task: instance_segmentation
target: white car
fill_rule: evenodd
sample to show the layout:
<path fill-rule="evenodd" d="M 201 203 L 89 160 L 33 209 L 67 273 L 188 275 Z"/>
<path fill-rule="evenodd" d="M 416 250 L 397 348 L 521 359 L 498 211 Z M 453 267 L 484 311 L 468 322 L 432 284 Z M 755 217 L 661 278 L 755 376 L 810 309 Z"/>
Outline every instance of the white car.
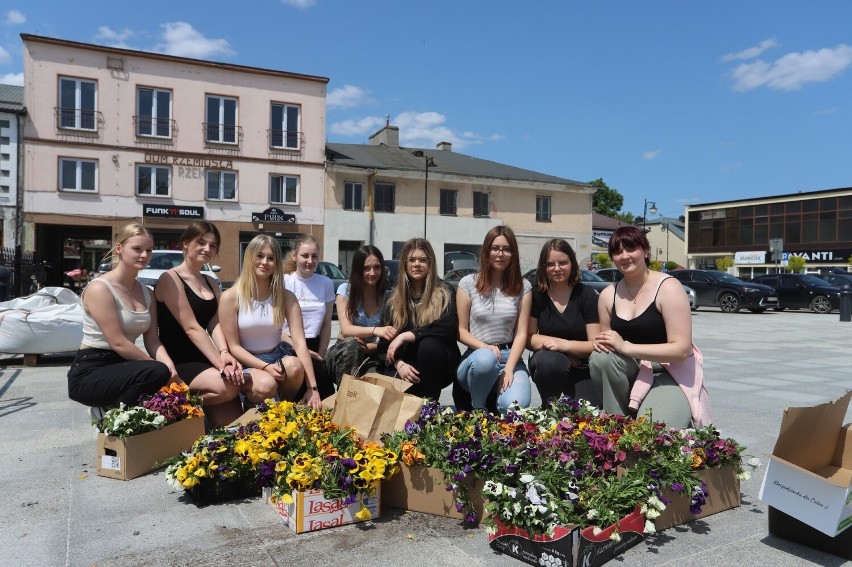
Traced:
<path fill-rule="evenodd" d="M 153 288 L 156 284 L 161 274 L 166 271 L 181 264 L 184 259 L 183 251 L 165 250 L 154 250 L 150 261 L 146 268 L 140 271 L 137 278 L 139 282 Z M 223 288 L 220 279 L 216 273 L 221 271 L 221 267 L 217 265 L 212 265 L 206 264 L 202 266 L 202 274 L 209 276 L 217 283 L 220 289 Z"/>

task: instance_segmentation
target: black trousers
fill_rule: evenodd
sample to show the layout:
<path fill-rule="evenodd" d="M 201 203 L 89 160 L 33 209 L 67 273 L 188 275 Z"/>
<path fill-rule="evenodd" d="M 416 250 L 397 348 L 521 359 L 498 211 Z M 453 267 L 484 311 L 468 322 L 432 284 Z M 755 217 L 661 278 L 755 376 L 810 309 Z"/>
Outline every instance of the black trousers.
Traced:
<path fill-rule="evenodd" d="M 414 367 L 419 373 L 420 382 L 413 384 L 406 393 L 438 401 L 442 389 L 454 382 L 455 372 L 461 358 L 458 348 L 455 344 L 451 346 L 437 337 L 427 336 L 407 345 L 403 352 L 398 355 L 400 359 Z"/>
<path fill-rule="evenodd" d="M 599 408 L 602 404 L 602 395 L 593 386 L 590 376 L 588 366 L 584 366 L 572 368 L 569 357 L 562 352 L 547 350 L 538 350 L 530 357 L 528 366 L 531 378 L 537 389 L 542 399 L 542 406 L 547 406 L 548 400 L 564 395 L 577 399 L 583 398 Z"/>
<path fill-rule="evenodd" d="M 154 393 L 167 383 L 170 377 L 170 372 L 167 366 L 161 362 L 150 360 L 126 360 L 112 350 L 106 349 L 85 348 L 79 350 L 68 372 L 68 393 L 70 399 L 88 406 L 110 407 L 123 403 L 130 406 L 136 405 L 140 396 Z"/>

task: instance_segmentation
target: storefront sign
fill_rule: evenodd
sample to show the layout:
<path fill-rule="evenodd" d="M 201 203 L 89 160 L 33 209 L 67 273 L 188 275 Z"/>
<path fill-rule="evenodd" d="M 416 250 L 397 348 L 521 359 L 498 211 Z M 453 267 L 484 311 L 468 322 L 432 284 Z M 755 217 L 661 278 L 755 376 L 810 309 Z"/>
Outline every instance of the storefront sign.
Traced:
<path fill-rule="evenodd" d="M 734 260 L 736 265 L 745 264 L 761 264 L 765 262 L 766 251 L 749 251 L 747 252 L 736 252 Z"/>
<path fill-rule="evenodd" d="M 208 169 L 233 169 L 233 160 L 225 159 L 218 159 L 190 156 L 186 156 L 162 153 L 145 152 L 144 157 L 145 163 L 164 165 L 173 165 L 187 167 L 196 167 Z"/>
<path fill-rule="evenodd" d="M 789 256 L 800 256 L 809 262 L 841 262 L 845 263 L 852 254 L 852 250 L 848 249 L 843 249 L 841 250 L 832 250 L 824 251 L 816 250 L 806 251 L 784 252 L 783 255 L 784 260 L 787 260 Z"/>
<path fill-rule="evenodd" d="M 143 217 L 166 218 L 197 219 L 195 220 L 204 219 L 204 208 L 191 206 L 173 206 L 165 205 L 143 204 Z"/>
<path fill-rule="evenodd" d="M 279 209 L 272 207 L 274 208 L 269 208 L 262 212 L 256 212 L 252 213 L 252 222 L 261 223 L 265 222 L 274 223 L 279 223 L 296 224 L 296 218 L 294 214 L 289 214 L 285 213 Z"/>
<path fill-rule="evenodd" d="M 603 248 L 607 248 L 610 239 L 614 231 L 593 230 L 592 237 L 592 245 Z"/>

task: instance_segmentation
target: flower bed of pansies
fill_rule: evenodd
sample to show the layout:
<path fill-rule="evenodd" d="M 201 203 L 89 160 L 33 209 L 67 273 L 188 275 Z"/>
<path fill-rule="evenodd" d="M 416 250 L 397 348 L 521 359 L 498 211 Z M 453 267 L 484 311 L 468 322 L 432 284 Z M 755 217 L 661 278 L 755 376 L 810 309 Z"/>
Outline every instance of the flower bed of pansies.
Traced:
<path fill-rule="evenodd" d="M 379 444 L 363 441 L 352 428 L 340 427 L 331 420 L 331 412 L 289 402 L 266 402 L 259 409 L 259 418 L 242 426 L 217 431 L 198 440 L 192 449 L 173 459 L 166 471 L 166 480 L 176 488 L 188 490 L 212 484 L 220 488 L 230 483 L 253 484 L 257 487 L 270 487 L 274 496 L 290 504 L 292 491 L 322 489 L 327 499 L 343 498 L 346 504 L 351 504 L 372 493 L 382 480 L 391 476 L 397 469 L 397 454 Z M 362 504 L 359 519 L 369 518 L 369 510 Z"/>
<path fill-rule="evenodd" d="M 510 410 L 505 416 L 453 411 L 430 402 L 424 406 L 419 420 L 384 438 L 385 445 L 400 454 L 402 462 L 409 465 L 421 464 L 440 469 L 448 480 L 446 489 L 454 492 L 457 510 L 466 510 L 469 523 L 479 520 L 471 509 L 463 478 L 474 476 L 485 481 L 483 493 L 488 502 L 484 524 L 493 533 L 497 521 L 526 530 L 529 534 L 551 534 L 557 525 L 597 526 L 601 528 L 612 525 L 640 504 L 647 519 L 645 532 L 654 531 L 653 522 L 667 502 L 660 492 L 667 488 L 690 496 L 692 513 L 699 512 L 707 493 L 694 471 L 704 468 L 733 466 L 742 479 L 748 476 L 742 453 L 743 448 L 730 439 L 723 439 L 712 426 L 700 429 L 673 429 L 644 416 L 637 419 L 604 413 L 582 402 L 563 398 L 547 408 Z"/>
<path fill-rule="evenodd" d="M 203 416 L 200 397 L 190 394 L 188 387 L 182 383 L 171 383 L 152 395 L 144 395 L 140 397 L 136 406 L 126 406 L 122 403 L 117 408 L 113 408 L 106 412 L 101 419 L 92 421 L 101 433 L 122 438 L 146 433 L 189 418 Z"/>

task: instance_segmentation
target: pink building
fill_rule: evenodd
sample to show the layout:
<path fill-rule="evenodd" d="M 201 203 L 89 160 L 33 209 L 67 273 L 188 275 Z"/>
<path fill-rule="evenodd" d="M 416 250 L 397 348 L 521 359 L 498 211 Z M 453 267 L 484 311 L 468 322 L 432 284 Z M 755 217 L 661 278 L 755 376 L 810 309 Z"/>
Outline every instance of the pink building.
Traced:
<path fill-rule="evenodd" d="M 219 264 L 224 282 L 236 278 L 244 245 L 258 232 L 274 233 L 286 248 L 298 233 L 312 233 L 322 242 L 326 96 L 327 78 L 115 48 L 24 34 L 24 105 L 29 110 L 24 127 L 24 248 L 34 249 L 54 268 L 48 276 L 48 285 L 61 285 L 61 273 L 79 266 L 93 270 L 121 225 L 139 219 L 155 234 L 155 248 L 178 248 L 178 237 L 191 220 L 204 219 L 215 223 L 223 234 Z"/>

